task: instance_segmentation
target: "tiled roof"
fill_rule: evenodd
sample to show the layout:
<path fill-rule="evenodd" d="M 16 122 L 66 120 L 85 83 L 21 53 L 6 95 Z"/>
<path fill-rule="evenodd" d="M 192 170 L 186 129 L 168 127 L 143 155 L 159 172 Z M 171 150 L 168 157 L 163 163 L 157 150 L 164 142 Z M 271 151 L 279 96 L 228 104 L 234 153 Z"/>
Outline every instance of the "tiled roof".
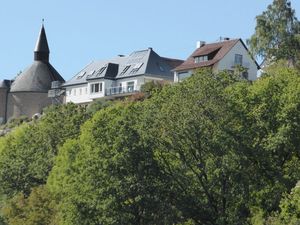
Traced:
<path fill-rule="evenodd" d="M 189 58 L 180 65 L 173 70 L 175 71 L 179 71 L 189 69 L 194 69 L 202 67 L 207 67 L 212 66 L 223 58 L 230 50 L 240 39 L 235 39 L 231 40 L 228 40 L 220 42 L 208 44 L 196 49 Z M 207 61 L 199 62 L 200 63 L 195 63 L 195 57 L 200 56 L 208 55 L 215 52 L 217 52 L 216 53 L 213 58 Z"/>

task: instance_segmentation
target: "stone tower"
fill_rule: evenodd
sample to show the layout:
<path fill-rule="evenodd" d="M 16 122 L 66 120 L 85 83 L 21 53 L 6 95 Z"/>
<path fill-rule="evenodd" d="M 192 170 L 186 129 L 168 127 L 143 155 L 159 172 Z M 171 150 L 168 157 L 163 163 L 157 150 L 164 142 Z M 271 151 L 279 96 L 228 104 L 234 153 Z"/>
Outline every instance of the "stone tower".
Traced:
<path fill-rule="evenodd" d="M 64 82 L 64 79 L 60 75 L 49 62 L 49 56 L 50 52 L 49 50 L 48 43 L 45 31 L 43 24 L 42 26 L 38 38 L 34 51 L 34 61 L 31 66 L 30 66 L 21 73 L 12 84 L 10 90 L 8 94 L 7 115 L 7 119 L 12 118 L 16 118 L 25 115 L 30 118 L 37 113 L 41 113 L 43 108 L 51 104 L 51 100 L 48 96 L 48 92 L 51 88 L 51 81 L 57 81 Z"/>
<path fill-rule="evenodd" d="M 1 81 L 0 82 L 0 124 L 6 122 L 7 106 L 8 93 L 9 91 L 11 81 L 9 80 L 3 80 Z"/>

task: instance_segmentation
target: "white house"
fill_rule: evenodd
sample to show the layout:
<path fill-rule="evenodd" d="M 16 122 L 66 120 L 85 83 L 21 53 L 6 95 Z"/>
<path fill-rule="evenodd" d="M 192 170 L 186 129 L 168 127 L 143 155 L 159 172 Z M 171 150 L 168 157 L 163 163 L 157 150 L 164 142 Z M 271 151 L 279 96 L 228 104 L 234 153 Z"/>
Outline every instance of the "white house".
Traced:
<path fill-rule="evenodd" d="M 178 82 L 192 75 L 195 69 L 206 67 L 210 67 L 215 72 L 224 70 L 233 71 L 238 65 L 243 67 L 245 70 L 241 75 L 245 78 L 251 80 L 257 80 L 257 72 L 260 67 L 254 59 L 250 54 L 244 42 L 240 39 L 231 39 L 226 38 L 225 40 L 215 43 L 206 44 L 205 42 L 197 42 L 197 48 L 192 54 L 189 58 L 180 65 L 174 69 L 174 81 Z"/>
<path fill-rule="evenodd" d="M 145 83 L 154 80 L 166 80 L 173 81 L 173 74 L 172 70 L 183 62 L 182 60 L 161 57 L 150 48 L 139 51 L 135 51 L 128 56 L 119 55 L 119 56 L 110 60 L 97 61 L 89 64 L 71 79 L 64 84 L 63 87 L 66 91 L 66 97 L 65 99 L 66 103 L 71 102 L 78 104 L 85 104 L 99 98 L 112 98 L 130 95 L 140 90 L 140 87 Z"/>

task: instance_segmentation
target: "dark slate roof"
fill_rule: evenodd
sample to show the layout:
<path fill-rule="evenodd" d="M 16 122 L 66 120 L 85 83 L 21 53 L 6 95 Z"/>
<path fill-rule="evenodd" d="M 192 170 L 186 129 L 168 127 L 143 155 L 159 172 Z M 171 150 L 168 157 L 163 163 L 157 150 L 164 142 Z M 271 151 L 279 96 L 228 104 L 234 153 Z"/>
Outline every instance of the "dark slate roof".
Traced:
<path fill-rule="evenodd" d="M 107 68 L 100 74 L 98 73 L 102 70 L 100 69 L 107 67 L 107 65 L 112 64 L 116 64 L 118 65 L 123 64 L 126 59 L 126 57 L 119 57 L 109 60 L 105 60 L 92 62 L 89 64 L 78 73 L 72 78 L 66 82 L 63 86 L 68 86 L 82 84 L 87 83 L 88 78 L 89 79 L 104 78 L 106 74 L 106 78 L 110 79 L 113 75 L 108 73 L 109 72 Z M 118 70 L 116 73 L 115 71 L 114 77 L 116 77 Z"/>
<path fill-rule="evenodd" d="M 64 82 L 64 79 L 60 75 L 49 62 L 49 49 L 44 27 L 42 25 L 39 35 L 34 51 L 34 61 L 32 65 L 20 74 L 12 84 L 11 87 L 10 92 L 48 92 L 51 88 L 51 81 L 59 81 Z"/>
<path fill-rule="evenodd" d="M 1 80 L 0 83 L 0 88 L 4 88 L 8 89 L 10 87 L 11 81 L 9 80 Z"/>
<path fill-rule="evenodd" d="M 161 57 L 150 48 L 148 49 L 139 51 L 135 51 L 128 56 L 121 56 L 114 58 L 110 60 L 99 61 L 93 62 L 88 65 L 71 79 L 64 84 L 64 86 L 68 86 L 86 83 L 87 80 L 104 78 L 109 79 L 119 79 L 136 76 L 143 75 L 159 76 L 161 77 L 172 78 L 173 75 L 171 70 L 184 61 L 181 60 L 165 58 Z"/>
<path fill-rule="evenodd" d="M 189 58 L 180 65 L 173 70 L 177 71 L 189 69 L 193 69 L 197 68 L 204 67 L 212 66 L 223 58 L 231 49 L 236 43 L 240 41 L 240 39 L 235 39 L 231 40 L 228 40 L 220 42 L 208 44 L 196 49 Z M 215 53 L 214 57 L 210 60 L 198 63 L 195 63 L 195 59 L 194 58 L 198 56 L 202 56 L 210 54 L 211 53 Z"/>
<path fill-rule="evenodd" d="M 34 51 L 34 60 L 45 61 L 45 62 L 49 62 L 49 52 L 50 54 L 49 48 L 45 31 L 44 26 L 42 25 Z"/>
<path fill-rule="evenodd" d="M 43 25 L 42 25 L 36 44 L 34 51 L 35 52 L 48 52 L 48 53 L 50 52 L 46 36 L 45 30 Z"/>
<path fill-rule="evenodd" d="M 51 82 L 54 81 L 59 81 L 64 82 L 64 80 L 57 71 L 53 68 L 51 64 L 46 62 L 40 61 L 34 61 L 32 65 L 19 75 L 13 83 L 12 83 L 10 92 L 48 92 L 51 88 Z"/>

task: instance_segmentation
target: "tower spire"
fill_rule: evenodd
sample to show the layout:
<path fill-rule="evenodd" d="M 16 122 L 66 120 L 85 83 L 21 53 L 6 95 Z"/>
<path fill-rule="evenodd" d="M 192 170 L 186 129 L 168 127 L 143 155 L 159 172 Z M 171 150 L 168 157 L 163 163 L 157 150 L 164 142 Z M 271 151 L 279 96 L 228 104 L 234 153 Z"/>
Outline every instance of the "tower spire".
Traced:
<path fill-rule="evenodd" d="M 50 53 L 49 49 L 46 35 L 44 27 L 44 18 L 42 21 L 42 25 L 36 45 L 34 51 L 34 60 L 36 61 L 40 61 L 49 62 L 49 53 Z"/>

